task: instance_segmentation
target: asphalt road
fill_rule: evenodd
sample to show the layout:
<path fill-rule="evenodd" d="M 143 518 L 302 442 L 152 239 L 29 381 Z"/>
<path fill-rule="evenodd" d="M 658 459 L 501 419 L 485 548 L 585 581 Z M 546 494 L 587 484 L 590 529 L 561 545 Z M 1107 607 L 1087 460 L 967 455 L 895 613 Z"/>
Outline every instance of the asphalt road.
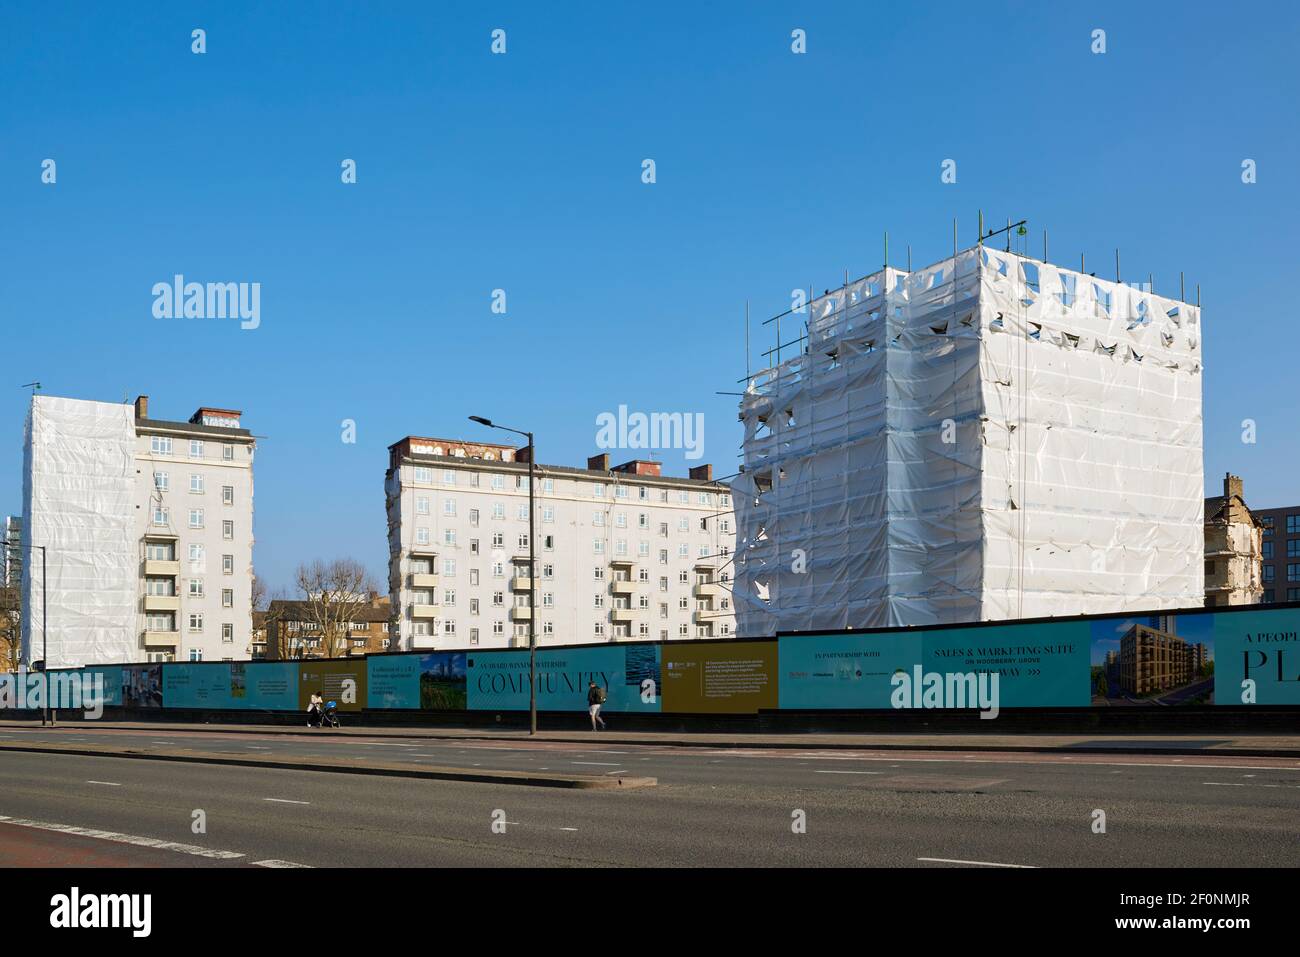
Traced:
<path fill-rule="evenodd" d="M 592 774 L 634 773 L 656 776 L 659 787 L 632 791 L 579 791 L 330 773 L 10 752 L 0 758 L 0 864 L 65 863 L 131 866 L 567 866 L 951 866 L 1189 866 L 1294 867 L 1300 864 L 1300 761 L 1290 758 L 716 749 L 593 743 L 428 741 L 144 731 L 89 730 L 0 730 L 0 741 L 45 740 L 243 753 L 346 756 L 354 760 Z M 1094 810 L 1106 812 L 1106 834 L 1093 833 Z M 806 834 L 791 830 L 796 810 L 806 818 Z M 195 811 L 201 811 L 206 833 L 193 833 Z M 505 822 L 503 834 L 493 831 L 494 815 Z"/>

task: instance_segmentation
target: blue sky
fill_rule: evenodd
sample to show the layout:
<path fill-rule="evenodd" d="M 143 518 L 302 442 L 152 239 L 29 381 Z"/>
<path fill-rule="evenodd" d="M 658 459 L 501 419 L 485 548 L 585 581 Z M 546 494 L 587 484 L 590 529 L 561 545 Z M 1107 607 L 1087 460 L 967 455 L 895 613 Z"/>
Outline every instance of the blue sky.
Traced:
<path fill-rule="evenodd" d="M 744 372 L 743 305 L 750 298 L 755 319 L 787 309 L 792 286 L 824 287 L 877 268 L 888 229 L 894 265 L 930 263 L 950 250 L 952 217 L 968 245 L 981 207 L 990 222 L 1028 218 L 1036 254 L 1048 227 L 1053 260 L 1109 272 L 1118 245 L 1128 280 L 1154 273 L 1158 292 L 1176 291 L 1179 271 L 1203 287 L 1207 490 L 1229 469 L 1245 476 L 1248 501 L 1263 508 L 1297 503 L 1294 384 L 1298 355 L 1293 290 L 1300 138 L 1294 119 L 1300 15 L 1292 4 L 1256 4 L 1230 15 L 1208 4 L 914 4 L 902 10 L 858 3 L 225 4 L 8 4 L 0 15 L 0 305 L 8 380 L 0 395 L 0 511 L 19 512 L 23 382 L 39 378 L 47 393 L 112 401 L 148 392 L 155 417 L 185 418 L 201 404 L 239 407 L 260 441 L 256 471 L 256 566 L 273 586 L 286 584 L 299 560 L 346 555 L 364 559 L 382 582 L 386 555 L 382 484 L 387 445 L 408 434 L 495 438 L 464 418 L 476 413 L 537 431 L 542 461 L 578 465 L 594 452 L 595 416 L 618 408 L 705 414 L 705 461 L 734 472 L 741 435 L 731 391 Z M 193 280 L 261 282 L 261 326 L 153 319 L 150 287 L 178 272 Z M 492 29 L 507 30 L 507 54 L 489 53 Z M 958 183 L 940 183 L 942 160 L 957 160 Z M 357 160 L 358 183 L 339 182 L 344 158 Z M 807 30 L 807 54 L 790 52 L 792 29 Z M 43 159 L 57 160 L 57 184 L 40 183 Z M 193 28 L 207 30 L 207 53 L 190 52 Z M 682 453 L 666 451 L 665 472 L 684 474 Z M 490 312 L 494 288 L 507 291 L 507 315 Z M 1257 421 L 1258 442 L 1241 443 L 1242 419 Z M 641 183 L 642 159 L 656 160 L 657 183 Z M 342 419 L 357 421 L 356 444 L 340 441 Z M 1240 182 L 1245 158 L 1257 161 L 1258 183 Z M 1107 53 L 1090 52 L 1095 28 L 1106 30 Z"/>

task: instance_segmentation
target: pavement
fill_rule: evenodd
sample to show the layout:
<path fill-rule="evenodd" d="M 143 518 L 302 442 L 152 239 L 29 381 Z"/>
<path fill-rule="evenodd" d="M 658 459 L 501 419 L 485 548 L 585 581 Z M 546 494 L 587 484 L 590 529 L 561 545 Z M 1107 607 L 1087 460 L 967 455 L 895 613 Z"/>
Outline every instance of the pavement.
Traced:
<path fill-rule="evenodd" d="M 948 751 L 1154 753 L 1190 755 L 1208 753 L 1243 756 L 1300 756 L 1300 735 L 1258 734 L 1116 734 L 934 733 L 803 733 L 796 734 L 655 732 L 651 731 L 541 731 L 530 740 L 586 744 L 597 738 L 608 743 L 700 748 L 933 750 Z M 109 729 L 147 734 L 152 731 L 228 735 L 286 736 L 308 738 L 325 736 L 423 740 L 530 741 L 526 730 L 497 730 L 489 728 L 347 727 L 337 730 L 278 725 L 79 721 L 60 723 L 53 731 L 78 733 Z M 40 729 L 39 721 L 0 721 L 0 734 L 9 729 Z"/>
<path fill-rule="evenodd" d="M 1083 748 L 1049 751 L 943 750 L 897 747 L 814 746 L 745 747 L 626 743 L 613 734 L 531 740 L 514 733 L 411 736 L 354 729 L 338 734 L 297 735 L 272 727 L 237 733 L 224 729 L 113 728 L 86 724 L 42 730 L 37 726 L 0 728 L 0 791 L 0 865 L 171 866 L 538 866 L 1245 867 L 1300 867 L 1300 756 L 1253 757 L 1222 752 L 1224 739 L 1202 742 L 1198 754 Z M 529 774 L 654 777 L 658 786 L 632 789 L 578 790 L 501 783 L 294 769 L 292 763 L 327 759 L 362 770 L 376 763 Z M 231 758 L 269 756 L 277 765 L 159 761 L 161 753 L 187 750 Z M 60 743 L 131 750 L 134 760 L 105 755 L 11 750 Z"/>

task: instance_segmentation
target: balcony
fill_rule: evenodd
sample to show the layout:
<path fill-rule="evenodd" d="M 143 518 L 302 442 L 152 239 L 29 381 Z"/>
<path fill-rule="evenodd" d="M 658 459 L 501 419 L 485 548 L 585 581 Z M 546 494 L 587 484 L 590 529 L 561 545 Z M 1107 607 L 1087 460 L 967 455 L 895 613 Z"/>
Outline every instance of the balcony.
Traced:
<path fill-rule="evenodd" d="M 634 610 L 630 608 L 616 608 L 611 611 L 611 621 L 616 624 L 631 623 L 633 619 L 633 614 Z"/>
<path fill-rule="evenodd" d="M 693 614 L 693 622 L 697 624 L 706 624 L 723 617 L 731 615 L 731 610 L 711 609 L 697 609 Z"/>
<path fill-rule="evenodd" d="M 142 643 L 149 648 L 166 648 L 176 651 L 179 646 L 179 631 L 143 631 L 142 636 Z"/>
<path fill-rule="evenodd" d="M 611 582 L 611 592 L 615 595 L 634 595 L 637 583 L 630 580 L 615 580 Z"/>
<path fill-rule="evenodd" d="M 145 595 L 144 600 L 144 612 L 153 612 L 178 611 L 180 607 L 180 596 L 172 595 Z"/>
<path fill-rule="evenodd" d="M 532 578 L 524 576 L 516 576 L 510 579 L 510 588 L 515 591 L 528 592 L 532 586 Z"/>
<path fill-rule="evenodd" d="M 510 620 L 516 622 L 523 621 L 525 622 L 531 620 L 531 608 L 524 606 L 515 606 L 510 608 L 509 615 Z"/>
<path fill-rule="evenodd" d="M 628 557 L 617 557 L 610 559 L 609 564 L 612 566 L 632 568 L 635 564 L 634 560 Z"/>
<path fill-rule="evenodd" d="M 177 576 L 180 572 L 180 562 L 176 560 L 147 559 L 144 564 L 144 575 L 149 576 Z"/>
<path fill-rule="evenodd" d="M 438 587 L 439 583 L 439 577 L 437 573 L 412 573 L 410 577 L 411 581 L 411 588 L 416 589 L 432 589 Z"/>
<path fill-rule="evenodd" d="M 413 604 L 411 606 L 411 618 L 414 620 L 433 620 L 437 618 L 439 614 L 440 606 L 429 604 Z"/>
<path fill-rule="evenodd" d="M 695 598 L 706 598 L 719 597 L 724 594 L 719 583 L 699 583 L 694 586 L 692 593 Z"/>
<path fill-rule="evenodd" d="M 437 639 L 433 636 L 425 635 L 423 636 L 413 636 L 411 642 L 411 646 L 413 650 L 431 650 L 435 648 Z"/>

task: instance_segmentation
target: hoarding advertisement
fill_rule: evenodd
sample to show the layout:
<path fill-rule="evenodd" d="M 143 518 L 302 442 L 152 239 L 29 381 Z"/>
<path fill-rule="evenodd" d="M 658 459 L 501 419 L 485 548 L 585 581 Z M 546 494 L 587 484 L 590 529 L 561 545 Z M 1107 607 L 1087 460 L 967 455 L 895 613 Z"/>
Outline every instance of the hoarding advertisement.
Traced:
<path fill-rule="evenodd" d="M 366 658 L 368 707 L 380 709 L 414 709 L 419 707 L 420 657 L 417 653 Z"/>
<path fill-rule="evenodd" d="M 857 710 L 926 707 L 946 708 L 1087 707 L 1089 627 L 1084 621 L 874 634 L 799 635 L 779 638 L 779 707 L 794 710 Z"/>
<path fill-rule="evenodd" d="M 329 660 L 304 660 L 297 665 L 299 675 L 298 686 L 298 710 L 306 711 L 313 692 L 319 693 L 326 701 L 336 701 L 339 711 L 360 711 L 366 707 L 367 697 L 367 657 Z"/>
<path fill-rule="evenodd" d="M 778 700 L 777 663 L 777 642 L 770 641 L 714 643 L 706 641 L 694 644 L 665 645 L 662 650 L 663 670 L 663 712 L 713 714 L 752 714 L 758 711 L 776 709 Z"/>
<path fill-rule="evenodd" d="M 235 707 L 251 710 L 296 710 L 298 667 L 296 663 L 282 662 L 231 663 L 231 695 Z"/>
<path fill-rule="evenodd" d="M 224 710 L 239 707 L 242 703 L 236 704 L 231 692 L 231 665 L 227 663 L 211 664 L 178 663 L 169 665 L 163 671 L 163 695 L 168 707 Z"/>
<path fill-rule="evenodd" d="M 649 644 L 542 650 L 537 651 L 537 705 L 540 711 L 586 711 L 589 684 L 593 681 L 607 692 L 605 710 L 613 712 L 659 712 L 659 649 Z M 467 654 L 468 703 L 470 710 L 527 710 L 529 706 L 529 654 L 526 650 Z"/>
<path fill-rule="evenodd" d="M 1215 703 L 1227 705 L 1300 705 L 1300 609 L 1279 609 L 1272 611 L 1244 612 L 1213 616 L 1213 638 L 1217 652 L 1212 669 Z"/>

